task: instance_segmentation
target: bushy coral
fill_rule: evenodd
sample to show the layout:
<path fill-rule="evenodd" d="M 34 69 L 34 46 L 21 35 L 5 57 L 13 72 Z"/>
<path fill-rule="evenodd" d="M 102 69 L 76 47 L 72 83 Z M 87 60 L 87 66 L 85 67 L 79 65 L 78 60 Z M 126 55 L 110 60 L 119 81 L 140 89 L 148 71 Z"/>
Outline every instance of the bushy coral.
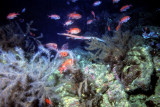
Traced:
<path fill-rule="evenodd" d="M 118 31 L 119 32 L 115 32 L 114 36 L 112 37 L 105 35 L 103 37 L 103 41 L 104 39 L 105 43 L 96 41 L 97 40 L 92 40 L 91 42 L 87 42 L 87 44 L 90 46 L 85 48 L 93 53 L 92 55 L 91 53 L 93 60 L 97 60 L 98 59 L 102 60 L 107 63 L 110 63 L 113 67 L 113 64 L 115 64 L 119 63 L 124 59 L 126 54 L 129 50 L 132 47 L 136 45 L 138 45 L 142 44 L 143 41 L 144 40 L 139 37 L 135 36 L 133 36 L 131 32 L 127 31 L 126 32 L 122 32 Z"/>
<path fill-rule="evenodd" d="M 0 44 L 2 47 L 2 49 L 7 50 L 10 48 L 12 48 L 16 46 L 22 46 L 22 42 L 24 38 L 24 37 L 23 33 L 24 34 L 18 24 L 19 23 L 14 22 L 16 23 L 11 23 L 7 25 L 3 26 L 0 27 Z"/>
<path fill-rule="evenodd" d="M 41 42 L 39 39 L 43 37 L 43 36 L 42 32 L 40 35 L 34 35 L 36 36 L 31 35 L 31 31 L 32 32 L 38 31 L 36 29 L 31 27 L 31 26 L 33 23 L 33 21 L 31 21 L 28 23 L 27 24 L 26 31 L 23 31 L 19 23 L 15 21 L 15 22 L 10 23 L 7 25 L 1 26 L 0 29 L 0 44 L 2 49 L 4 50 L 8 50 L 13 48 L 17 46 L 22 48 L 27 52 L 29 52 L 24 54 L 27 54 L 32 53 L 36 51 L 39 44 L 40 46 Z"/>
<path fill-rule="evenodd" d="M 55 99 L 55 103 L 59 101 L 60 100 L 60 96 L 59 96 L 54 93 L 55 89 L 57 89 L 63 85 L 61 84 L 57 84 L 56 86 L 56 80 L 52 79 L 50 80 L 48 79 L 51 75 L 54 76 L 57 74 L 54 74 L 57 68 L 54 64 L 53 62 L 49 62 L 47 57 L 43 57 L 38 60 L 33 60 L 29 63 L 24 57 L 24 53 L 22 49 L 17 47 L 16 46 L 15 50 L 6 52 L 2 50 L 0 50 L 1 51 L 0 58 L 0 68 L 1 66 L 0 75 L 1 82 L 0 91 L 0 106 L 3 107 L 13 107 L 11 106 L 20 107 L 33 107 L 37 106 L 42 107 L 47 106 L 46 101 L 45 103 L 45 98 L 49 98 L 51 100 Z"/>

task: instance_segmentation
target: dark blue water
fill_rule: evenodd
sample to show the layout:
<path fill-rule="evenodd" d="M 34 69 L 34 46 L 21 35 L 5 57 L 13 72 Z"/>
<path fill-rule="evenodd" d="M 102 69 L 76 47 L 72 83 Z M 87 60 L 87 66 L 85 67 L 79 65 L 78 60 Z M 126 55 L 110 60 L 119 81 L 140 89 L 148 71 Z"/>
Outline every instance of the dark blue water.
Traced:
<path fill-rule="evenodd" d="M 119 3 L 115 4 L 112 3 L 112 0 L 101 0 L 102 4 L 101 5 L 96 7 L 92 6 L 92 5 L 95 0 L 79 0 L 75 3 L 70 0 L 6 0 L 5 2 L 1 3 L 0 4 L 4 6 L 2 7 L 1 5 L 0 10 L 0 25 L 3 25 L 9 23 L 10 21 L 6 19 L 6 17 L 9 13 L 14 12 L 20 12 L 23 8 L 27 8 L 26 9 L 25 13 L 21 14 L 18 18 L 14 19 L 14 21 L 19 21 L 20 18 L 25 20 L 24 21 L 24 22 L 19 24 L 24 28 L 25 28 L 25 24 L 30 21 L 32 20 L 34 21 L 33 26 L 34 27 L 38 29 L 38 32 L 44 33 L 44 37 L 42 41 L 43 43 L 54 42 L 58 43 L 60 45 L 69 41 L 63 37 L 56 34 L 59 32 L 65 32 L 69 28 L 63 26 L 64 23 L 67 19 L 67 14 L 68 14 L 75 11 L 81 14 L 82 18 L 81 19 L 76 21 L 71 27 L 78 27 L 82 30 L 80 34 L 82 35 L 87 31 L 87 27 L 86 22 L 88 17 L 92 17 L 91 13 L 89 12 L 94 11 L 96 15 L 96 16 L 100 18 L 101 21 L 103 13 L 103 12 L 107 12 L 108 17 L 112 17 L 114 13 L 118 15 L 115 17 L 119 17 L 120 15 L 127 14 L 127 12 L 132 16 L 133 21 L 139 18 L 138 17 L 134 16 L 135 12 L 132 12 L 137 10 L 138 9 L 142 9 L 145 13 L 145 11 L 153 13 L 153 17 L 150 17 L 150 22 L 148 22 L 153 24 L 151 25 L 156 25 L 160 24 L 159 17 L 160 11 L 158 7 L 158 0 L 152 0 L 154 1 L 148 0 L 121 0 Z M 133 5 L 133 7 L 126 12 L 122 13 L 119 12 L 120 7 L 127 4 L 129 4 Z M 61 19 L 56 21 L 48 18 L 48 15 L 53 14 L 55 13 L 61 16 Z M 79 43 L 73 41 L 75 40 L 69 40 L 74 44 L 78 44 L 82 41 L 77 42 Z M 97 33 L 100 35 L 104 33 L 104 31 L 103 31 Z"/>

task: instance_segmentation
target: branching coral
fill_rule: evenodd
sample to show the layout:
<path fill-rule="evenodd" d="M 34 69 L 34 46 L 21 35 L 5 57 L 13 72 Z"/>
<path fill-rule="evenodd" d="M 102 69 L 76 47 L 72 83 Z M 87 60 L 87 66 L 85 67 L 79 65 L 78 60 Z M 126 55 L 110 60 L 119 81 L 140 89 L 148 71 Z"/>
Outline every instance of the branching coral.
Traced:
<path fill-rule="evenodd" d="M 31 30 L 32 31 L 36 31 L 36 29 L 32 28 L 31 27 L 31 26 L 33 22 L 32 20 L 30 23 L 27 23 L 26 32 L 23 32 L 23 31 L 20 26 L 17 22 L 13 22 L 7 25 L 1 27 L 0 30 L 0 42 L 1 40 L 0 44 L 2 47 L 4 51 L 4 49 L 6 50 L 10 50 L 8 49 L 13 48 L 17 46 L 18 46 L 24 49 L 25 49 L 26 52 L 33 52 L 37 49 L 36 47 L 42 43 L 37 39 L 39 39 L 43 37 L 43 34 L 40 34 L 40 36 L 34 36 L 34 37 L 30 35 Z"/>
<path fill-rule="evenodd" d="M 92 58 L 92 60 L 101 59 L 103 59 L 105 56 L 106 51 L 107 53 L 106 44 L 104 43 L 102 43 L 95 39 L 91 39 L 91 41 L 86 43 L 90 46 L 84 48 L 87 50 L 92 51 L 96 51 L 96 53 L 92 54 L 91 52 L 90 54 Z"/>
<path fill-rule="evenodd" d="M 1 82 L 0 91 L 0 106 L 3 107 L 12 107 L 13 105 L 17 107 L 32 107 L 39 106 L 39 107 L 48 105 L 45 102 L 45 98 L 48 98 L 52 100 L 54 99 L 55 104 L 59 102 L 61 97 L 55 94 L 55 89 L 57 89 L 63 85 L 61 84 L 57 84 L 56 86 L 56 80 L 52 79 L 51 80 L 47 79 L 51 76 L 53 76 L 56 74 L 52 74 L 56 71 L 57 67 L 45 57 L 43 58 L 39 58 L 39 60 L 35 60 L 36 58 L 33 59 L 32 62 L 27 62 L 24 57 L 23 50 L 17 47 L 14 51 L 10 51 L 6 52 L 1 50 L 0 61 L 0 68 L 1 66 L 0 75 Z M 45 54 L 50 54 L 48 53 L 47 53 Z M 54 105 L 53 102 L 52 105 Z"/>
<path fill-rule="evenodd" d="M 150 53 L 149 53 L 151 48 L 145 45 L 142 45 L 144 39 L 139 36 L 133 36 L 130 32 L 126 31 L 128 32 L 116 32 L 116 34 L 112 37 L 104 37 L 105 43 L 107 44 L 103 44 L 99 42 L 92 41 L 88 44 L 91 45 L 86 49 L 91 50 L 95 50 L 97 49 L 99 51 L 96 51 L 95 58 L 97 58 L 101 59 L 105 62 L 110 63 L 112 69 L 114 64 L 117 64 L 117 80 L 118 80 L 125 86 L 126 90 L 133 90 L 137 89 L 146 90 L 144 91 L 151 89 L 149 88 L 150 86 L 151 76 L 153 72 L 153 64 L 152 59 Z"/>
<path fill-rule="evenodd" d="M 43 36 L 42 32 L 39 36 L 35 36 L 31 35 L 30 37 L 30 33 L 33 31 L 37 31 L 37 29 L 31 27 L 31 26 L 33 23 L 33 21 L 30 21 L 30 22 L 25 25 L 27 25 L 26 30 L 26 32 L 24 34 L 25 38 L 24 36 L 24 41 L 23 41 L 25 45 L 23 45 L 23 49 L 27 52 L 33 52 L 38 49 L 35 47 L 38 47 L 38 45 L 41 45 L 41 41 L 39 39 L 43 37 Z"/>
<path fill-rule="evenodd" d="M 143 40 L 139 39 L 136 39 L 139 37 L 135 37 L 130 33 L 132 32 L 127 31 L 125 32 L 116 32 L 113 37 L 109 37 L 108 35 L 107 38 L 104 34 L 103 39 L 105 42 L 106 43 L 99 42 L 95 40 L 90 41 L 92 42 L 87 42 L 89 46 L 90 47 L 86 47 L 86 49 L 93 52 L 95 54 L 91 54 L 95 61 L 95 59 L 100 59 L 104 61 L 105 62 L 112 64 L 112 65 L 118 63 L 124 59 L 126 54 L 129 49 L 135 45 L 136 45 L 139 43 L 137 42 L 138 40 L 140 45 L 143 42 L 139 42 Z"/>
<path fill-rule="evenodd" d="M 22 46 L 22 41 L 24 38 L 23 34 L 24 34 L 22 30 L 19 26 L 18 23 L 14 22 L 16 23 L 12 23 L 8 25 L 2 26 L 0 29 L 0 45 L 1 45 L 3 49 L 8 50 L 8 48 L 12 48 L 16 46 Z"/>

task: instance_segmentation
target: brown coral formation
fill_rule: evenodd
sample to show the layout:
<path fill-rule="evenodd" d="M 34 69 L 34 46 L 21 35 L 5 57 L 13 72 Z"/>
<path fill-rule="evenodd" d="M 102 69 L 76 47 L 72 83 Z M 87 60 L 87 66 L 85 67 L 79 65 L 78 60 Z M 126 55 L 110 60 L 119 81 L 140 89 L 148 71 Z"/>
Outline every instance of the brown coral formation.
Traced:
<path fill-rule="evenodd" d="M 142 38 L 137 36 L 133 36 L 131 32 L 128 31 L 124 32 L 118 31 L 117 33 L 116 31 L 113 37 L 110 37 L 106 35 L 103 36 L 103 41 L 104 39 L 105 43 L 97 41 L 98 40 L 92 40 L 91 42 L 87 42 L 87 43 L 89 46 L 90 47 L 86 47 L 86 49 L 92 52 L 91 55 L 93 59 L 94 60 L 98 60 L 98 59 L 102 60 L 106 63 L 110 63 L 113 67 L 113 64 L 121 63 L 121 61 L 123 61 L 126 55 L 126 54 L 129 50 L 131 48 L 136 45 L 137 46 L 142 44 L 143 42 Z"/>

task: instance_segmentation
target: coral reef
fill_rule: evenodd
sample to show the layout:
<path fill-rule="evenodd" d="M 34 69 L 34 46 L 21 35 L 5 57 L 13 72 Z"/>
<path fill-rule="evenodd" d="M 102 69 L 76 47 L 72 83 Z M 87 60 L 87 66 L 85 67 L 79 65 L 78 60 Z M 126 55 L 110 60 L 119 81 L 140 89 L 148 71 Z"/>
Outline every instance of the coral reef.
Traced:
<path fill-rule="evenodd" d="M 59 58 L 55 60 L 50 61 L 50 51 L 46 49 L 42 46 L 39 46 L 39 50 L 32 58 L 29 62 L 25 59 L 23 49 L 16 47 L 15 50 L 9 51 L 8 52 L 1 50 L 0 61 L 0 65 L 1 69 L 0 74 L 1 83 L 0 90 L 1 95 L 0 100 L 1 101 L 0 105 L 3 107 L 10 107 L 13 105 L 19 107 L 27 107 L 25 106 L 31 107 L 40 106 L 38 107 L 50 106 L 71 107 L 69 106 L 81 107 L 90 106 L 88 107 L 99 106 L 105 106 L 106 104 L 114 106 L 119 104 L 128 106 L 129 104 L 127 100 L 127 95 L 123 90 L 124 90 L 121 84 L 115 78 L 114 74 L 108 72 L 111 70 L 109 65 L 107 66 L 100 64 L 101 65 L 95 64 L 89 65 L 85 67 L 82 71 L 76 66 L 70 67 L 64 72 L 62 74 L 57 70 L 61 64 L 62 64 L 63 60 Z M 50 105 L 45 102 L 46 97 L 51 101 Z M 81 60 L 76 64 L 82 64 L 85 60 Z M 112 94 L 116 94 L 116 96 L 112 97 Z M 78 66 L 84 66 L 83 64 Z M 107 101 L 103 100 L 107 98 Z M 46 54 L 45 56 L 42 54 Z"/>
<path fill-rule="evenodd" d="M 159 83 L 160 85 L 159 65 L 159 60 L 160 58 L 157 56 L 153 58 L 154 68 L 156 72 L 155 73 L 151 78 L 152 78 L 151 81 L 152 88 L 150 89 L 153 91 L 149 92 L 151 91 L 147 91 L 147 94 L 136 93 L 138 94 L 134 95 L 136 94 L 131 94 L 129 98 L 129 100 L 132 106 L 143 106 L 152 107 L 156 107 L 160 106 L 160 99 L 159 95 L 160 96 L 159 92 L 160 88 Z M 145 81 L 144 83 L 146 83 Z"/>
<path fill-rule="evenodd" d="M 100 95 L 102 100 L 101 101 L 100 107 L 113 106 L 125 106 L 130 107 L 130 105 L 128 101 L 127 100 L 127 94 L 126 94 L 122 84 L 118 81 L 116 77 L 116 73 L 114 72 L 109 73 L 111 69 L 109 65 L 107 66 L 100 64 L 93 64 L 91 65 L 87 65 L 84 69 L 83 71 L 90 80 L 92 80 L 91 86 L 96 88 L 96 93 Z"/>
<path fill-rule="evenodd" d="M 133 32 L 135 32 L 135 34 L 136 34 L 143 37 L 145 39 L 144 44 L 151 46 L 153 48 L 151 54 L 155 56 L 155 55 L 159 55 L 160 45 L 159 40 L 160 42 L 160 29 L 159 31 L 160 27 L 156 26 L 151 26 L 147 25 L 149 26 L 145 25 L 147 26 L 139 26 L 135 28 Z M 137 33 L 138 32 L 140 33 Z"/>
<path fill-rule="evenodd" d="M 115 97 L 116 101 L 110 102 L 112 100 L 106 100 L 111 98 L 107 98 L 112 96 L 114 100 L 114 89 L 117 93 L 116 88 L 117 90 L 116 86 L 120 85 L 120 90 L 123 90 L 125 94 L 120 93 L 117 95 L 124 96 L 123 98 L 122 96 L 123 107 L 125 104 L 125 100 L 127 105 L 127 107 L 130 106 L 136 106 L 134 105 L 141 106 L 155 106 L 159 105 L 159 100 L 158 93 L 153 93 L 154 91 L 157 92 L 159 85 L 157 85 L 159 77 L 159 55 L 158 51 L 155 51 L 154 52 L 154 47 L 149 46 L 140 35 L 132 35 L 128 32 L 122 33 L 124 32 L 116 32 L 117 35 L 115 35 L 112 37 L 104 37 L 105 43 L 102 43 L 95 40 L 90 41 L 92 42 L 88 42 L 86 43 L 90 46 L 85 48 L 93 53 L 91 53 L 91 54 L 95 61 L 102 61 L 102 64 L 105 64 L 105 66 L 110 66 L 109 74 L 111 72 L 113 76 L 116 81 L 117 81 L 117 85 L 113 84 L 113 87 L 106 90 L 107 93 L 111 94 L 111 96 L 103 94 L 103 98 L 105 99 L 107 105 L 114 106 L 117 104 L 115 103 L 121 104 L 119 100 Z M 102 71 L 99 75 L 103 75 Z M 95 68 L 91 70 L 95 71 Z M 112 86 L 110 83 L 108 86 Z M 148 95 L 152 95 L 149 98 Z M 104 80 L 104 77 L 99 77 L 103 78 Z M 129 96 L 129 100 L 127 100 L 128 98 Z M 100 80 L 102 79 L 97 79 Z M 141 94 L 146 94 L 144 95 Z"/>
<path fill-rule="evenodd" d="M 118 107 L 145 106 L 160 106 L 159 94 L 160 86 L 160 56 L 157 47 L 149 46 L 148 41 L 144 41 L 143 36 L 133 34 L 129 31 L 123 32 L 119 31 L 114 33 L 112 37 L 107 35 L 107 31 L 103 36 L 104 43 L 92 38 L 91 41 L 87 41 L 88 47 L 86 47 L 87 52 L 78 48 L 73 50 L 65 49 L 62 48 L 57 51 L 45 48 L 38 39 L 44 35 L 34 37 L 29 34 L 30 31 L 36 31 L 36 29 L 31 28 L 32 21 L 27 24 L 27 28 L 25 33 L 16 22 L 7 26 L 1 27 L 0 32 L 1 37 L 0 50 L 0 96 L 0 106 L 3 107 L 57 107 Z M 62 57 L 61 53 L 66 51 L 67 55 Z M 54 56 L 52 51 L 57 52 Z M 149 38 L 151 42 L 154 38 Z M 158 43 L 159 39 L 154 39 Z M 154 50 L 155 54 L 152 54 Z"/>
<path fill-rule="evenodd" d="M 140 88 L 145 91 L 150 89 L 151 76 L 153 72 L 154 68 L 151 55 L 149 53 L 150 49 L 151 48 L 144 45 L 144 46 L 139 47 L 135 47 L 131 48 L 129 52 L 126 55 L 125 59 L 123 61 L 125 65 L 120 73 L 121 73 L 121 80 L 124 85 L 127 89 L 128 91 L 131 90 L 133 91 L 134 90 L 138 88 Z"/>
<path fill-rule="evenodd" d="M 98 42 L 97 40 L 93 40 L 89 42 L 86 43 L 89 45 L 89 46 L 84 49 L 94 52 L 93 53 L 93 55 L 91 52 L 91 58 L 92 56 L 93 60 L 95 60 L 99 59 L 105 61 L 103 62 L 110 63 L 113 67 L 113 64 L 115 64 L 119 63 L 124 59 L 126 54 L 129 50 L 131 48 L 136 45 L 137 46 L 142 44 L 143 43 L 143 39 L 142 38 L 137 36 L 133 36 L 131 32 L 128 31 L 124 32 L 118 31 L 117 33 L 116 31 L 113 37 L 111 37 L 104 35 L 103 37 L 103 41 L 104 39 L 105 43 Z"/>

